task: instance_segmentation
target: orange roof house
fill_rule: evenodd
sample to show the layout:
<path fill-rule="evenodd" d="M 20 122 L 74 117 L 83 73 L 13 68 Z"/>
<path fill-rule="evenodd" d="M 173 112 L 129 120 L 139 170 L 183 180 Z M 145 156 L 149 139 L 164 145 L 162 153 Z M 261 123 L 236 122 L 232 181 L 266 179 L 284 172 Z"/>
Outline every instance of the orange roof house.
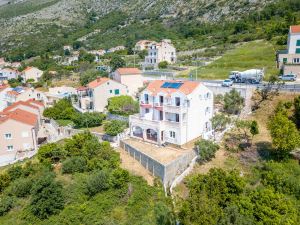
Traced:
<path fill-rule="evenodd" d="M 292 25 L 294 26 L 290 26 L 290 32 L 293 33 L 300 33 L 300 25 Z"/>

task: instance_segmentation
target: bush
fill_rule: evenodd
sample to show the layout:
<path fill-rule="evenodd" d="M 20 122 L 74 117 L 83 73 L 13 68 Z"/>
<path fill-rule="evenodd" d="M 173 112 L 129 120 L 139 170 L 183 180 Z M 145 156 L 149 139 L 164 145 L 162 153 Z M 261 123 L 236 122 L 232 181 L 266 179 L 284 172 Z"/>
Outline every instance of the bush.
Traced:
<path fill-rule="evenodd" d="M 104 129 L 105 133 L 109 135 L 114 136 L 119 135 L 117 134 L 122 133 L 127 126 L 127 122 L 123 121 L 115 120 L 111 120 L 113 121 L 107 121 L 104 125 Z"/>
<path fill-rule="evenodd" d="M 92 175 L 91 176 L 88 180 L 86 186 L 87 193 L 89 196 L 93 196 L 102 191 L 109 189 L 109 177 L 108 173 L 103 171 L 100 171 Z"/>
<path fill-rule="evenodd" d="M 160 69 L 166 69 L 168 66 L 168 62 L 167 61 L 163 61 L 159 63 L 158 66 Z"/>
<path fill-rule="evenodd" d="M 0 216 L 2 216 L 6 214 L 13 206 L 14 200 L 12 197 L 6 196 L 2 196 L 0 199 Z"/>
<path fill-rule="evenodd" d="M 122 115 L 131 115 L 139 112 L 139 107 L 138 102 L 134 100 L 131 96 L 115 96 L 117 97 L 113 97 L 108 100 L 108 111 L 113 114 Z"/>
<path fill-rule="evenodd" d="M 9 173 L 2 173 L 4 174 L 0 174 L 0 192 L 1 192 L 7 187 L 8 187 L 11 181 L 11 179 L 9 175 L 7 174 Z"/>
<path fill-rule="evenodd" d="M 21 178 L 16 180 L 12 183 L 11 183 L 7 191 L 9 195 L 15 195 L 17 197 L 25 197 L 30 194 L 30 193 L 32 186 L 32 180 L 28 178 Z"/>
<path fill-rule="evenodd" d="M 40 161 L 43 162 L 47 161 L 52 163 L 56 163 L 60 161 L 65 158 L 66 153 L 65 153 L 64 149 L 59 146 L 55 143 L 51 143 L 42 146 L 39 148 L 37 156 Z"/>
<path fill-rule="evenodd" d="M 120 189 L 121 188 L 125 186 L 126 186 L 129 181 L 129 172 L 126 170 L 119 168 L 115 170 L 114 170 L 112 174 L 111 182 L 114 188 Z"/>
<path fill-rule="evenodd" d="M 31 191 L 32 197 L 30 204 L 30 209 L 32 213 L 36 216 L 41 219 L 45 219 L 52 215 L 59 213 L 62 208 L 63 210 L 64 204 L 64 198 L 62 192 L 62 185 L 55 181 L 54 179 L 54 175 L 52 174 L 44 174 L 46 175 L 40 177 L 33 185 L 32 192 Z"/>
<path fill-rule="evenodd" d="M 214 157 L 216 152 L 219 148 L 219 146 L 211 141 L 207 140 L 200 140 L 202 141 L 197 141 L 195 144 L 195 146 L 198 150 L 200 158 L 201 161 L 205 161 L 209 160 Z"/>
<path fill-rule="evenodd" d="M 106 117 L 106 115 L 102 113 L 97 112 L 87 113 L 89 112 L 81 114 L 80 113 L 75 115 L 72 120 L 74 123 L 76 128 L 91 127 L 101 126 L 102 122 Z"/>
<path fill-rule="evenodd" d="M 46 117 L 51 118 L 55 120 L 61 119 L 64 120 L 69 120 L 73 118 L 77 112 L 75 110 L 72 106 L 71 101 L 68 99 L 64 99 L 60 100 L 56 103 L 55 103 L 53 107 L 47 108 L 44 110 L 43 115 Z"/>
<path fill-rule="evenodd" d="M 17 165 L 19 166 L 13 166 L 8 169 L 7 172 L 10 178 L 10 180 L 14 180 L 17 179 L 22 176 L 23 171 L 21 166 Z"/>
<path fill-rule="evenodd" d="M 224 110 L 226 113 L 233 114 L 239 114 L 241 111 L 244 105 L 244 99 L 237 90 L 233 89 L 232 90 L 224 95 Z"/>
<path fill-rule="evenodd" d="M 81 173 L 85 171 L 87 166 L 87 164 L 86 160 L 82 157 L 72 157 L 74 158 L 69 158 L 65 160 L 62 164 L 62 173 L 65 174 L 72 174 L 77 172 Z"/>

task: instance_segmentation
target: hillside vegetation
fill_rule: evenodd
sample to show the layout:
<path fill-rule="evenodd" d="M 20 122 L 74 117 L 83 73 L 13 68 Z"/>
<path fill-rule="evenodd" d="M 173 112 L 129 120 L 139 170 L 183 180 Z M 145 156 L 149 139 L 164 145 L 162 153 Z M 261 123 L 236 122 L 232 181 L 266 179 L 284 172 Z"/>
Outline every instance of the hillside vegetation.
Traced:
<path fill-rule="evenodd" d="M 289 25 L 298 23 L 300 16 L 300 4 L 298 0 L 268 1 L 235 1 L 229 0 L 219 1 L 215 0 L 207 2 L 202 0 L 184 1 L 174 0 L 164 1 L 160 0 L 138 1 L 129 0 L 125 1 L 110 1 L 106 0 L 96 1 L 72 1 L 61 0 L 53 5 L 54 1 L 46 0 L 51 5 L 35 12 L 7 19 L 1 19 L 0 24 L 3 31 L 0 35 L 2 54 L 8 56 L 11 60 L 16 59 L 20 60 L 60 49 L 63 44 L 71 44 L 76 40 L 88 34 L 92 35 L 82 42 L 87 49 L 107 48 L 119 45 L 124 45 L 130 49 L 136 41 L 144 38 L 158 40 L 164 38 L 172 39 L 179 50 L 194 49 L 204 47 L 215 46 L 259 39 L 267 39 L 279 45 L 285 45 Z M 19 4 L 7 6 L 7 10 L 16 9 Z M 100 33 L 90 34 L 99 29 Z"/>
<path fill-rule="evenodd" d="M 277 75 L 279 72 L 276 66 L 275 59 L 276 55 L 274 47 L 271 43 L 264 41 L 255 41 L 251 42 L 242 44 L 234 49 L 227 52 L 219 59 L 208 65 L 198 69 L 198 79 L 223 79 L 228 78 L 229 72 L 234 70 L 238 71 L 242 71 L 255 68 L 260 69 L 264 68 L 266 77 L 267 78 L 271 75 Z M 196 74 L 196 71 L 195 70 L 191 71 L 194 78 Z"/>

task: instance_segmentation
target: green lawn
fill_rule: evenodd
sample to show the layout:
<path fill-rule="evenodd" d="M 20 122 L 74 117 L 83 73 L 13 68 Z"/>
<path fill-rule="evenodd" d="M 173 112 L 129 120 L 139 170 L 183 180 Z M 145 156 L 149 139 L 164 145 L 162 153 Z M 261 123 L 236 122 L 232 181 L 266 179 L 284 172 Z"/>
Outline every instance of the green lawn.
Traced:
<path fill-rule="evenodd" d="M 57 123 L 61 126 L 73 125 L 73 122 L 70 120 L 56 120 Z"/>
<path fill-rule="evenodd" d="M 265 79 L 271 75 L 277 74 L 280 72 L 276 67 L 276 61 L 275 63 L 276 56 L 274 47 L 271 43 L 264 41 L 254 41 L 252 42 L 246 43 L 232 50 L 230 50 L 226 53 L 219 59 L 209 65 L 202 67 L 198 68 L 198 79 L 224 79 L 228 77 L 230 71 L 235 71 L 233 70 L 242 71 L 249 69 L 258 68 L 264 68 L 266 73 Z M 195 78 L 196 70 L 193 70 L 192 73 Z"/>

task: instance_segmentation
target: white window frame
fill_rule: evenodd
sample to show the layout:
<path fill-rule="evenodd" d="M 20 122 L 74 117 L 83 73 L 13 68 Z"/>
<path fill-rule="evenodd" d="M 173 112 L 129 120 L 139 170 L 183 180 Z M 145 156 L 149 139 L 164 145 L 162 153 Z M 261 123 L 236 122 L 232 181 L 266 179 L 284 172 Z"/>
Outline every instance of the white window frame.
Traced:
<path fill-rule="evenodd" d="M 5 139 L 9 140 L 12 139 L 12 134 L 10 133 L 5 133 L 4 135 Z M 8 136 L 9 136 L 9 137 L 8 138 Z"/>
<path fill-rule="evenodd" d="M 14 149 L 13 145 L 9 145 L 5 148 L 7 148 L 7 151 L 14 151 Z"/>
<path fill-rule="evenodd" d="M 171 138 L 175 139 L 176 137 L 176 133 L 174 131 L 170 131 L 169 134 L 170 138 Z"/>

